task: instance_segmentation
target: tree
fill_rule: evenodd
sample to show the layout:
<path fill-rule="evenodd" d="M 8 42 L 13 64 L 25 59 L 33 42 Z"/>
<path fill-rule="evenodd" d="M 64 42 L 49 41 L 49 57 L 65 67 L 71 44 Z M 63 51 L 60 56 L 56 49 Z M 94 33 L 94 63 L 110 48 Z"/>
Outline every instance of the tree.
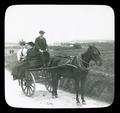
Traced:
<path fill-rule="evenodd" d="M 75 43 L 74 45 L 73 43 L 73 48 L 76 49 L 81 49 L 82 48 L 80 43 Z"/>

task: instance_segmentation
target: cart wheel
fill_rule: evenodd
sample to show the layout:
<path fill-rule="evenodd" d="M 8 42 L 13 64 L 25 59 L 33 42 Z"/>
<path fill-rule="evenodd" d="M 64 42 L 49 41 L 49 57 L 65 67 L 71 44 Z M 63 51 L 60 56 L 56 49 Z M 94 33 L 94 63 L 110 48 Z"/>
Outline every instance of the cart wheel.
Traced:
<path fill-rule="evenodd" d="M 29 74 L 24 78 L 21 80 L 21 86 L 22 90 L 26 96 L 30 97 L 34 95 L 36 87 L 35 86 L 35 79 L 32 73 L 30 71 L 30 74 Z"/>
<path fill-rule="evenodd" d="M 52 82 L 51 73 L 47 73 L 46 75 L 45 82 L 45 86 L 48 92 L 52 93 Z"/>

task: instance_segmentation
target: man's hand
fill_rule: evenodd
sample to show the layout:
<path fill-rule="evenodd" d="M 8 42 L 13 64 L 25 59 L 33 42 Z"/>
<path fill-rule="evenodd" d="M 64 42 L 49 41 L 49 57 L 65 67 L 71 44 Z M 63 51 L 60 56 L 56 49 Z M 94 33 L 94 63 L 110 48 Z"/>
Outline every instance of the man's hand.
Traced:
<path fill-rule="evenodd" d="M 39 49 L 40 52 L 43 52 L 43 50 Z"/>
<path fill-rule="evenodd" d="M 26 56 L 21 56 L 19 62 L 18 60 L 19 63 L 25 60 L 26 60 Z"/>
<path fill-rule="evenodd" d="M 25 60 L 26 58 L 26 56 L 21 56 L 21 59 Z"/>
<path fill-rule="evenodd" d="M 26 60 L 21 58 L 18 62 L 19 63 L 24 62 L 22 61 Z"/>
<path fill-rule="evenodd" d="M 46 51 L 49 52 L 49 49 L 47 47 Z"/>
<path fill-rule="evenodd" d="M 49 52 L 49 49 L 43 50 L 39 49 L 39 52 L 45 52 L 45 51 Z"/>

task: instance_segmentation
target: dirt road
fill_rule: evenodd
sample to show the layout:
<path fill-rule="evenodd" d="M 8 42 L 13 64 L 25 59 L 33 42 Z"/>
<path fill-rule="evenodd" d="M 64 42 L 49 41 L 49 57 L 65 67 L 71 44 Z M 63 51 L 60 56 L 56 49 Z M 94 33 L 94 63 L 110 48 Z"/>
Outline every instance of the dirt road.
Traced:
<path fill-rule="evenodd" d="M 18 81 L 13 81 L 12 77 L 9 71 L 5 69 L 5 96 L 6 102 L 9 106 L 13 107 L 28 108 L 92 108 L 101 107 L 105 107 L 109 106 L 109 104 L 104 102 L 94 100 L 90 98 L 86 97 L 85 97 L 87 104 L 85 105 L 80 104 L 76 104 L 75 97 L 75 95 L 61 90 L 58 90 L 59 97 L 54 99 L 52 98 L 51 93 L 50 93 L 45 89 L 44 85 L 36 83 L 36 91 L 34 96 L 32 97 L 26 97 L 23 93 L 20 86 L 18 85 Z"/>

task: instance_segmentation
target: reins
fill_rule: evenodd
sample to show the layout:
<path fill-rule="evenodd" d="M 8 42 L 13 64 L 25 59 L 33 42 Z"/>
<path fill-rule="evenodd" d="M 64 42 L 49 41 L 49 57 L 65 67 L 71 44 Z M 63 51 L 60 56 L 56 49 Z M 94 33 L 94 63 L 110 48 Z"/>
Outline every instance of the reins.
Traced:
<path fill-rule="evenodd" d="M 78 60 L 79 64 L 79 66 L 77 66 L 77 68 L 81 68 L 85 71 L 89 71 L 89 68 L 87 68 L 83 65 L 82 61 L 83 62 L 88 65 L 90 64 L 88 63 L 84 60 L 81 58 L 77 56 L 76 55 L 77 59 L 79 58 L 81 62 L 82 60 L 81 64 Z M 73 59 L 75 56 L 66 56 L 58 55 L 60 56 L 55 55 L 55 57 L 58 57 L 68 59 L 68 61 L 64 63 L 65 65 L 70 64 L 71 64 Z M 76 65 L 74 66 L 76 67 Z"/>
<path fill-rule="evenodd" d="M 90 64 L 86 62 L 86 61 L 79 57 L 80 60 L 89 65 Z M 77 55 L 77 57 L 78 57 L 78 56 Z"/>
<path fill-rule="evenodd" d="M 65 58 L 70 60 L 74 60 L 69 56 L 64 56 L 58 55 L 60 56 L 54 55 L 57 57 Z M 89 65 L 89 63 L 88 63 L 84 60 L 79 57 L 80 59 L 80 60 Z M 78 57 L 78 56 L 77 55 L 77 57 Z M 68 62 L 68 61 L 67 60 L 67 62 Z"/>

